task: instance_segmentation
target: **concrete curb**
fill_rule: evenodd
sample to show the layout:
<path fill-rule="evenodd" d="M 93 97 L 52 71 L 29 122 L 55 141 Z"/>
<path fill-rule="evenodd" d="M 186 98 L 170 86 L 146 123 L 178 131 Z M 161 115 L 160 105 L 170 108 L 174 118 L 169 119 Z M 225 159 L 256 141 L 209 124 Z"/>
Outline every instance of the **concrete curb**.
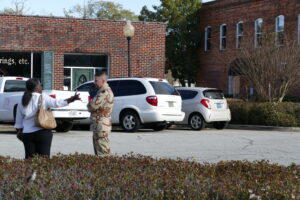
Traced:
<path fill-rule="evenodd" d="M 229 124 L 227 128 L 228 129 L 246 130 L 250 130 L 267 131 L 274 131 L 291 132 L 299 132 L 300 134 L 300 127 L 282 127 L 270 126 L 252 125 L 241 125 Z"/>
<path fill-rule="evenodd" d="M 227 129 L 244 130 L 248 130 L 267 131 L 274 131 L 291 132 L 295 132 L 300 133 L 300 127 L 281 127 L 269 126 L 251 125 L 241 125 L 229 124 L 227 128 Z M 3 132 L 15 132 L 15 130 L 11 124 L 0 124 L 0 133 Z M 172 128 L 174 129 L 178 129 L 189 128 L 188 126 L 184 126 L 180 125 L 181 126 L 175 125 L 173 125 Z M 114 127 L 113 130 L 116 131 L 123 130 L 119 127 Z"/>
<path fill-rule="evenodd" d="M 16 131 L 13 126 L 14 125 L 8 124 L 0 124 L 0 133 L 3 132 L 1 133 L 6 132 L 15 132 Z"/>

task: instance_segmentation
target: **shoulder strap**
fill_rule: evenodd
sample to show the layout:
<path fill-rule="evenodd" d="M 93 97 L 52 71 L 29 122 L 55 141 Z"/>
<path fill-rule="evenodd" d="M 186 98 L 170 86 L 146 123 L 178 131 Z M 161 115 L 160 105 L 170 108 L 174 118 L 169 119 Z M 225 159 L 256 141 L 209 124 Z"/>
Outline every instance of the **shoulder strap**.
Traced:
<path fill-rule="evenodd" d="M 39 97 L 38 102 L 38 106 L 40 109 L 43 105 L 43 100 L 42 93 Z"/>

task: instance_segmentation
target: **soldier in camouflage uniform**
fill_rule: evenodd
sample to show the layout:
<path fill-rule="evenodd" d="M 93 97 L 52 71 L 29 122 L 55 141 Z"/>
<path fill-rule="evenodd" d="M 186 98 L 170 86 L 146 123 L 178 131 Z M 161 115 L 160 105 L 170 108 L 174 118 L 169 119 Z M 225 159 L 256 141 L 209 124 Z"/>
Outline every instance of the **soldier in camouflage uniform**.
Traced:
<path fill-rule="evenodd" d="M 107 78 L 106 73 L 102 72 L 95 75 L 95 84 L 99 89 L 97 92 L 96 96 L 92 98 L 92 101 L 88 105 L 88 109 L 91 114 L 91 131 L 93 131 L 93 142 L 95 154 L 99 156 L 105 156 L 110 154 L 109 140 L 108 137 L 110 133 L 112 128 L 111 119 L 111 115 L 114 102 L 114 96 L 112 91 L 107 82 Z"/>

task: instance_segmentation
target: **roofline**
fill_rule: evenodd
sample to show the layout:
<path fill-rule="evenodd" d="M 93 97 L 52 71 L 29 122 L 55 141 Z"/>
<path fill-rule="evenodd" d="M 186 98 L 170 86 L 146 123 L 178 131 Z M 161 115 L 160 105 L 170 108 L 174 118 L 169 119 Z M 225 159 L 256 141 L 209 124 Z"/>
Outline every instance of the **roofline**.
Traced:
<path fill-rule="evenodd" d="M 71 17 L 53 16 L 35 15 L 22 15 L 10 14 L 6 14 L 0 13 L 0 19 L 2 16 L 23 17 L 30 17 L 41 18 L 60 19 L 71 20 L 69 19 L 78 20 L 96 21 L 117 22 L 125 22 L 128 20 L 119 20 L 101 19 L 88 19 L 76 17 Z M 167 25 L 167 23 L 165 22 L 156 22 L 138 21 L 130 21 L 133 23 L 139 23 L 156 24 L 160 24 Z"/>
<path fill-rule="evenodd" d="M 137 79 L 139 79 L 150 80 L 148 79 L 153 80 L 155 79 L 160 80 L 167 80 L 164 78 L 159 78 L 145 77 L 111 77 L 113 78 L 108 78 L 108 80 L 121 79 L 134 79 L 132 80 Z M 86 83 L 95 82 L 93 81 L 86 81 L 88 82 L 84 82 Z"/>
<path fill-rule="evenodd" d="M 174 87 L 177 89 L 182 89 L 197 90 L 219 90 L 221 89 L 206 87 L 182 87 L 178 86 L 180 87 Z"/>
<path fill-rule="evenodd" d="M 229 7 L 238 6 L 243 4 L 252 3 L 253 3 L 253 0 L 237 0 L 234 2 L 225 2 L 228 0 L 214 0 L 214 1 L 203 3 L 201 4 L 203 5 L 201 9 L 201 10 L 216 9 L 222 8 L 223 9 Z M 264 1 L 262 0 L 255 0 L 256 2 L 259 1 Z"/>
<path fill-rule="evenodd" d="M 215 0 L 211 1 L 203 3 L 201 4 L 204 6 L 212 4 L 219 2 L 219 0 Z"/>

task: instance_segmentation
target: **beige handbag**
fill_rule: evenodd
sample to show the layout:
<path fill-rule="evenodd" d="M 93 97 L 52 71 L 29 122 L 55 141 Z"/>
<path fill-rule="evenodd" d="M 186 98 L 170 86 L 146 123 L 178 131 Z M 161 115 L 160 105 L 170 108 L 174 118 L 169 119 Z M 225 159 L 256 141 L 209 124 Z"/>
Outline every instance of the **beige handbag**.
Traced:
<path fill-rule="evenodd" d="M 38 107 L 39 107 L 38 111 L 36 115 L 36 125 L 45 129 L 51 130 L 56 128 L 57 124 L 55 119 L 50 109 L 49 110 L 45 110 L 44 103 L 42 97 L 42 95 L 40 95 L 38 103 Z"/>

